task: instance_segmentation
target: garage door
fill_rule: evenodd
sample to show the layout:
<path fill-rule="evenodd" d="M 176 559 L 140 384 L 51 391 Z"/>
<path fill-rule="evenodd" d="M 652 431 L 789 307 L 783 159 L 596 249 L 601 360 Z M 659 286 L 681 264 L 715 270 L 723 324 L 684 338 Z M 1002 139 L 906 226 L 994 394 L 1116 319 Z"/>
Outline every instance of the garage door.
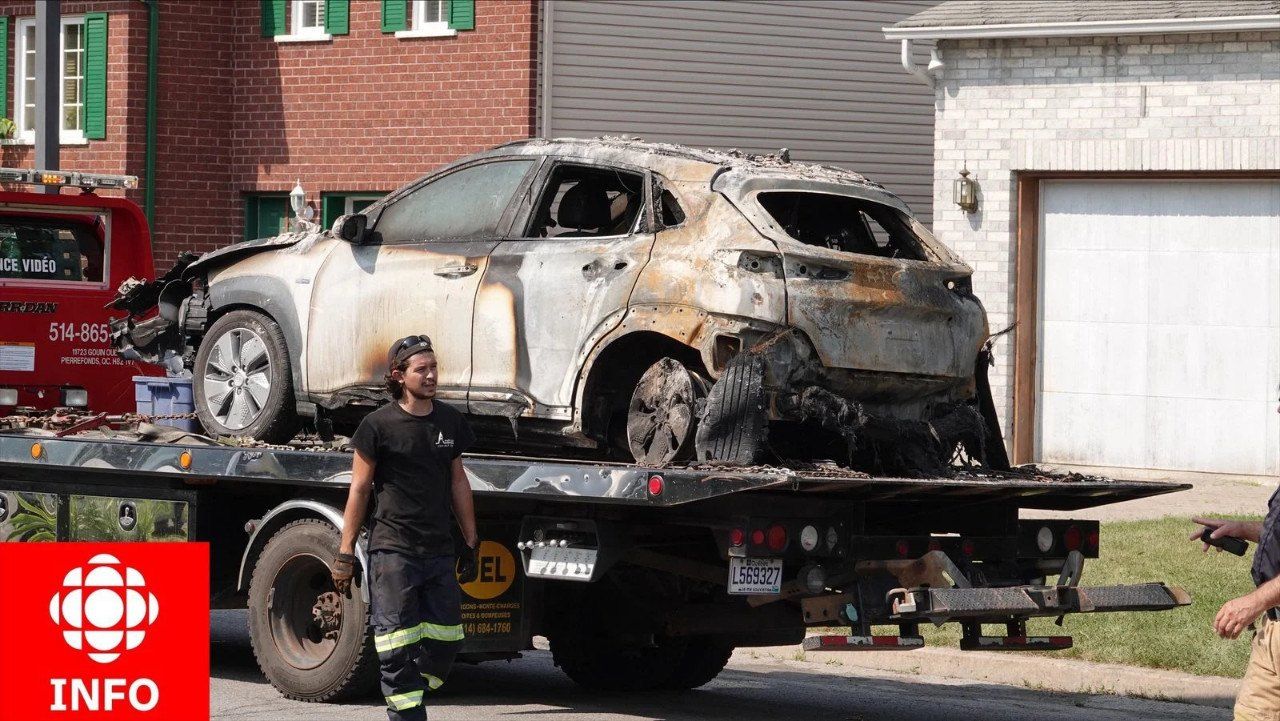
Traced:
<path fill-rule="evenodd" d="M 1280 181 L 1052 181 L 1041 185 L 1041 298 L 1037 454 L 1042 462 L 1280 476 L 1280 416 L 1275 412 L 1280 379 Z"/>

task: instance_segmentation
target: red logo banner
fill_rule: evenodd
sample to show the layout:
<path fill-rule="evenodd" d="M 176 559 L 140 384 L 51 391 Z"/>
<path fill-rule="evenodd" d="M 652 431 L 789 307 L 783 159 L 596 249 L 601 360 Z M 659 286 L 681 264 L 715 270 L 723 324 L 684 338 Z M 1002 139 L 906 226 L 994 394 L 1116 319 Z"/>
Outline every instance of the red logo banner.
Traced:
<path fill-rule="evenodd" d="M 209 563 L 207 543 L 0 543 L 0 618 L 5 621 L 0 637 L 0 721 L 38 721 L 96 719 L 187 721 L 209 720 Z"/>

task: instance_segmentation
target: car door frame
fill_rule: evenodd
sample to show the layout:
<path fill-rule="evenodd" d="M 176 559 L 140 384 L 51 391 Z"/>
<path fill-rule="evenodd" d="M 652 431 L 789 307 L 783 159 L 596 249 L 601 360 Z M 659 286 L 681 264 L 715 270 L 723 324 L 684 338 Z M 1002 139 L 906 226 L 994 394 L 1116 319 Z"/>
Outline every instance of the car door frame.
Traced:
<path fill-rule="evenodd" d="M 582 363 L 594 347 L 626 315 L 635 286 L 651 258 L 656 235 L 654 182 L 657 177 L 650 169 L 626 163 L 596 160 L 567 155 L 546 157 L 522 200 L 523 206 L 513 219 L 509 234 L 490 251 L 490 258 L 507 243 L 524 242 L 552 243 L 561 242 L 606 242 L 613 240 L 648 236 L 648 245 L 643 261 L 631 271 L 633 277 L 626 291 L 625 301 L 610 314 L 616 316 L 611 325 L 606 317 L 595 331 L 576 355 L 573 368 L 569 369 L 563 381 L 567 386 L 567 405 L 548 405 L 536 401 L 528 388 L 520 388 L 518 368 L 512 386 L 486 385 L 478 388 L 473 373 L 471 402 L 482 414 L 509 415 L 519 410 L 519 415 L 572 421 L 575 411 L 573 405 Z M 587 168 L 623 171 L 640 177 L 642 185 L 642 209 L 630 231 L 623 234 L 577 238 L 531 237 L 524 235 L 548 192 L 557 192 L 547 186 L 558 167 L 577 166 Z M 481 282 L 481 294 L 496 281 L 491 276 L 494 267 L 491 261 Z M 524 340 L 523 329 L 513 320 L 516 342 Z M 529 349 L 526 342 L 523 348 L 516 347 L 517 353 L 527 353 Z M 473 321 L 480 316 L 477 308 L 473 313 Z"/>
<path fill-rule="evenodd" d="M 382 247 L 411 246 L 428 247 L 434 244 L 474 244 L 478 247 L 488 245 L 483 254 L 486 258 L 493 247 L 508 235 L 518 210 L 539 174 L 544 161 L 541 157 L 522 154 L 487 156 L 452 165 L 424 177 L 388 195 L 364 212 L 370 219 L 370 228 L 358 242 L 350 243 L 352 254 L 367 248 L 373 250 L 375 269 Z M 419 239 L 384 242 L 377 230 L 377 224 L 381 219 L 383 211 L 429 185 L 450 175 L 483 165 L 512 161 L 532 161 L 532 166 L 516 188 L 501 214 L 493 235 L 483 239 Z M 436 395 L 465 408 L 468 382 L 460 385 L 440 385 Z M 358 382 L 353 386 L 349 385 L 319 393 L 309 393 L 317 399 L 327 401 L 326 405 L 332 405 L 336 396 L 361 394 L 349 392 L 365 384 Z M 328 264 L 335 261 L 335 254 L 330 254 L 316 274 L 318 281 Z M 385 348 L 362 349 L 362 353 L 372 355 L 385 353 Z M 474 293 L 470 300 L 470 320 L 474 321 Z M 307 367 L 308 385 L 312 386 L 312 369 Z M 472 357 L 475 348 L 471 345 L 467 348 L 468 358 Z M 465 332 L 469 344 L 472 330 L 469 326 Z M 476 277 L 483 278 L 484 267 Z"/>

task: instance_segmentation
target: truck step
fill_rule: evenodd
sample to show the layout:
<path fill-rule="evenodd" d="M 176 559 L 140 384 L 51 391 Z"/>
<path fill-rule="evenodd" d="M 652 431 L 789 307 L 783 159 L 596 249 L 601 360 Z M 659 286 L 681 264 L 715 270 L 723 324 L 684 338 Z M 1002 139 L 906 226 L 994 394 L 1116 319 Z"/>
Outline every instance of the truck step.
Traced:
<path fill-rule="evenodd" d="M 805 638 L 801 647 L 806 651 L 902 650 L 912 650 L 924 647 L 924 639 L 920 637 L 883 635 L 841 636 L 830 635 L 826 636 L 813 636 Z"/>
<path fill-rule="evenodd" d="M 970 638 L 962 638 L 960 642 L 960 649 L 965 651 L 980 650 L 1003 650 L 1007 651 L 1034 650 L 1062 650 L 1071 648 L 1073 644 L 1073 638 L 1069 636 L 979 636 Z"/>

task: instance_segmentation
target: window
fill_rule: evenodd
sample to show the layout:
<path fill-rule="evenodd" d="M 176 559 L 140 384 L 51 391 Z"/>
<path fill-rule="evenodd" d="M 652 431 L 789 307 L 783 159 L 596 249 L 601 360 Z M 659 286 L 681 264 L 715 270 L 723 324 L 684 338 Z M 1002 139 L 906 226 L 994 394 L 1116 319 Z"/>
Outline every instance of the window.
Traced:
<path fill-rule="evenodd" d="M 105 246 L 105 224 L 100 216 L 79 216 L 63 218 L 11 215 L 0 217 L 0 279 L 45 280 L 53 281 L 102 283 L 104 274 Z"/>
<path fill-rule="evenodd" d="M 614 169 L 569 165 L 560 165 L 553 171 L 524 237 L 596 237 L 625 235 L 634 233 L 644 201 L 643 179 L 641 175 Z"/>
<path fill-rule="evenodd" d="M 777 191 L 758 193 L 757 201 L 786 233 L 796 240 L 811 245 L 858 254 L 900 259 L 929 260 L 924 243 L 911 229 L 909 220 L 900 211 L 879 203 L 849 196 L 822 193 Z"/>
<path fill-rule="evenodd" d="M 456 35 L 458 31 L 473 30 L 475 26 L 475 0 L 383 0 L 382 32 L 394 32 L 397 38 L 446 37 Z"/>
<path fill-rule="evenodd" d="M 60 76 L 61 142 L 77 142 L 86 139 L 86 86 L 87 64 L 85 17 L 63 17 L 60 38 Z M 17 25 L 15 56 L 16 62 L 15 117 L 19 139 L 29 142 L 34 141 L 36 95 L 36 26 L 34 18 L 22 18 Z"/>
<path fill-rule="evenodd" d="M 292 10 L 293 21 L 292 34 L 299 37 L 306 36 L 321 36 L 326 35 L 326 27 L 324 22 L 325 0 L 294 0 Z"/>
<path fill-rule="evenodd" d="M 423 32 L 434 30 L 441 31 L 448 30 L 448 0 L 413 0 L 411 12 L 412 27 L 414 31 Z"/>
<path fill-rule="evenodd" d="M 496 162 L 466 167 L 433 180 L 394 202 L 381 211 L 375 227 L 376 236 L 384 243 L 419 241 L 491 238 L 496 237 L 503 214 L 534 161 L 522 159 Z"/>
<path fill-rule="evenodd" d="M 245 224 L 244 239 L 247 240 L 277 236 L 287 230 L 291 215 L 288 194 L 246 195 L 245 204 Z"/>
<path fill-rule="evenodd" d="M 366 208 L 380 200 L 386 194 L 380 193 L 322 193 L 322 218 L 321 222 L 324 229 L 330 229 L 338 217 L 361 212 Z"/>

